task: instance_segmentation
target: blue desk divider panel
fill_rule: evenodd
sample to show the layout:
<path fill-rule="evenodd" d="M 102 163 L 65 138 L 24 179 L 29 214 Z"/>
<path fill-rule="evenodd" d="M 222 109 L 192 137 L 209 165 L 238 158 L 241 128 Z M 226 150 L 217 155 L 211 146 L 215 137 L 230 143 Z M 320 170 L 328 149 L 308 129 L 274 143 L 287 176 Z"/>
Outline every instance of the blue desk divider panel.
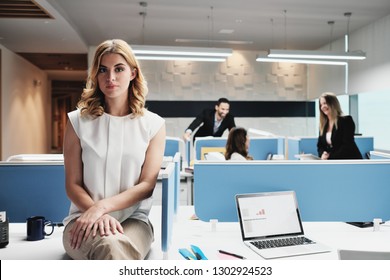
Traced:
<path fill-rule="evenodd" d="M 175 208 L 175 165 L 173 162 L 168 164 L 166 168 L 161 172 L 162 184 L 162 203 L 161 240 L 161 248 L 163 252 L 168 252 L 171 241 L 173 224 Z"/>
<path fill-rule="evenodd" d="M 303 153 L 304 152 L 300 150 L 300 142 L 301 138 L 291 138 L 291 137 L 287 139 L 287 159 L 290 160 L 297 160 L 299 159 L 295 158 L 295 155 Z M 317 155 L 317 152 L 314 154 Z"/>
<path fill-rule="evenodd" d="M 285 137 L 279 137 L 277 138 L 278 140 L 278 146 L 277 151 L 278 149 L 278 154 L 282 154 L 286 156 L 286 151 L 285 147 L 286 145 L 286 141 Z"/>
<path fill-rule="evenodd" d="M 200 160 L 201 158 L 201 154 L 203 146 L 204 147 L 225 147 L 226 145 L 227 138 L 221 137 L 200 137 L 196 138 L 194 143 L 195 155 L 195 160 Z"/>
<path fill-rule="evenodd" d="M 288 157 L 286 157 L 290 160 L 297 160 L 299 159 L 294 156 L 302 153 L 309 154 L 318 155 L 317 148 L 317 144 L 318 138 L 316 137 L 304 137 L 302 138 L 289 138 L 288 141 Z"/>
<path fill-rule="evenodd" d="M 191 141 L 186 141 L 185 144 L 185 159 L 188 167 L 189 166 L 191 165 Z"/>
<path fill-rule="evenodd" d="M 369 153 L 374 150 L 374 139 L 373 137 L 355 136 L 355 141 L 364 159 L 368 158 L 366 157 L 367 153 Z"/>
<path fill-rule="evenodd" d="M 65 183 L 64 167 L 63 163 L 48 163 L 36 162 L 32 163 L 10 162 L 0 162 L 0 211 L 6 211 L 9 219 L 11 223 L 25 223 L 27 218 L 30 216 L 40 215 L 53 222 L 61 222 L 68 215 L 70 202 L 66 194 Z M 168 250 L 170 241 L 172 234 L 172 229 L 175 210 L 175 193 L 177 178 L 174 176 L 180 176 L 180 172 L 174 172 L 179 163 L 175 161 L 177 154 L 172 162 L 168 163 L 167 167 L 161 172 L 162 184 L 162 214 L 161 245 L 164 252 Z"/>
<path fill-rule="evenodd" d="M 314 138 L 302 138 L 300 141 L 300 153 L 304 152 L 305 153 L 310 153 L 314 155 L 318 155 L 317 146 L 318 138 L 316 137 Z"/>
<path fill-rule="evenodd" d="M 164 156 L 168 156 L 173 157 L 176 153 L 180 151 L 180 145 L 179 138 L 175 139 L 171 138 L 166 138 L 165 141 L 165 147 Z"/>
<path fill-rule="evenodd" d="M 27 217 L 36 215 L 40 215 L 54 222 L 61 222 L 67 216 L 70 206 L 70 202 L 66 194 L 65 186 L 64 169 L 63 163 L 48 163 L 46 164 L 40 163 L 0 162 L 0 211 L 6 211 L 10 222 L 15 223 L 26 222 Z"/>
<path fill-rule="evenodd" d="M 288 138 L 288 159 L 296 160 L 295 155 L 302 153 L 318 155 L 317 146 L 318 137 L 303 137 L 301 138 Z M 366 158 L 366 154 L 374 150 L 374 141 L 373 137 L 355 136 L 355 141 L 363 157 Z"/>
<path fill-rule="evenodd" d="M 237 214 L 235 202 L 235 195 L 241 193 L 251 193 L 292 190 L 296 192 L 302 219 L 306 221 L 371 221 L 375 218 L 381 218 L 385 221 L 390 219 L 390 161 L 376 160 L 341 160 L 337 161 L 316 161 L 312 162 L 300 161 L 253 161 L 236 163 L 232 162 L 212 162 L 202 161 L 194 163 L 194 206 L 197 217 L 205 222 L 211 219 L 217 219 L 222 222 L 228 222 L 237 221 Z"/>
<path fill-rule="evenodd" d="M 190 142 L 188 141 L 184 142 L 184 140 L 180 138 L 176 137 L 171 137 L 167 136 L 166 138 L 164 156 L 169 156 L 174 157 L 177 152 L 179 152 L 181 157 L 184 157 L 179 160 L 188 161 L 187 164 L 189 167 L 190 151 Z"/>
<path fill-rule="evenodd" d="M 266 160 L 269 154 L 279 154 L 284 155 L 284 139 L 282 138 L 257 138 L 251 137 L 250 140 L 249 154 L 256 160 Z"/>
<path fill-rule="evenodd" d="M 266 160 L 269 153 L 274 154 L 284 154 L 284 138 L 272 137 L 250 137 L 250 141 L 249 154 L 256 160 Z M 201 160 L 201 155 L 202 147 L 225 147 L 226 145 L 227 138 L 219 137 L 204 137 L 196 139 L 194 144 L 195 150 L 195 156 L 196 160 Z"/>
<path fill-rule="evenodd" d="M 173 158 L 174 166 L 175 187 L 174 188 L 174 212 L 176 215 L 179 206 L 180 194 L 180 160 L 181 162 L 180 154 L 178 151 Z"/>

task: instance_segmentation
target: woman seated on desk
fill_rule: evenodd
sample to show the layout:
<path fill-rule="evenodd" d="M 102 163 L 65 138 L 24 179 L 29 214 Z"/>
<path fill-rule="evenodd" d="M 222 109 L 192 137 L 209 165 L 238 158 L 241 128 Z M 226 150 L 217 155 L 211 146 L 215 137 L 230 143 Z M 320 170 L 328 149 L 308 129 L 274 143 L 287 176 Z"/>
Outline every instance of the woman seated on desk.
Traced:
<path fill-rule="evenodd" d="M 355 124 L 351 116 L 343 115 L 339 102 L 335 94 L 327 92 L 321 95 L 319 104 L 320 112 L 320 122 L 319 126 L 320 130 L 318 139 L 317 148 L 319 157 L 324 160 L 333 159 L 362 159 L 362 156 L 354 140 Z"/>
<path fill-rule="evenodd" d="M 246 130 L 244 128 L 236 127 L 237 128 L 232 128 L 229 133 L 226 145 L 226 149 L 225 156 L 226 160 L 253 160 L 253 159 L 248 153 L 250 140 Z"/>

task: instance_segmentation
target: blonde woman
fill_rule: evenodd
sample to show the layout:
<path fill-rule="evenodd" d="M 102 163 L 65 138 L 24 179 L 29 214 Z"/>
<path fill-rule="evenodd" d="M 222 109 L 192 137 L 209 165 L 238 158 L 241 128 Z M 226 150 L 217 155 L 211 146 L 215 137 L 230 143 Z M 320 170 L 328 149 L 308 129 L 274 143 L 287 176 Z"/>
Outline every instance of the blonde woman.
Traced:
<path fill-rule="evenodd" d="M 69 256 L 74 259 L 144 259 L 149 251 L 154 238 L 152 226 L 148 218 L 152 203 L 151 198 L 163 158 L 165 143 L 165 122 L 161 117 L 145 109 L 145 100 L 147 92 L 146 82 L 130 46 L 123 40 L 107 40 L 97 47 L 89 74 L 86 87 L 83 92 L 77 110 L 70 112 L 64 140 L 65 186 L 71 205 L 69 214 L 64 220 L 65 227 L 63 237 L 64 248 Z"/>
<path fill-rule="evenodd" d="M 321 94 L 319 102 L 320 115 L 319 134 L 317 146 L 319 157 L 324 160 L 333 159 L 362 159 L 362 156 L 354 140 L 355 124 L 351 116 L 345 115 L 343 113 L 339 102 L 335 94 L 328 92 Z"/>

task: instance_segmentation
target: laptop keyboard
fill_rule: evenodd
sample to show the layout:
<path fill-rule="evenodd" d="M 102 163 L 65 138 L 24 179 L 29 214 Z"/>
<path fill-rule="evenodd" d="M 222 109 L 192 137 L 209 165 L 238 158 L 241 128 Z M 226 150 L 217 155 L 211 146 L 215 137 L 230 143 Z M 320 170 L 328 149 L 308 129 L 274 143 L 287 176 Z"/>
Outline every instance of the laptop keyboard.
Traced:
<path fill-rule="evenodd" d="M 278 247 L 293 246 L 298 245 L 316 243 L 311 240 L 305 237 L 289 237 L 291 238 L 273 239 L 269 240 L 253 241 L 250 243 L 260 249 L 265 249 Z"/>

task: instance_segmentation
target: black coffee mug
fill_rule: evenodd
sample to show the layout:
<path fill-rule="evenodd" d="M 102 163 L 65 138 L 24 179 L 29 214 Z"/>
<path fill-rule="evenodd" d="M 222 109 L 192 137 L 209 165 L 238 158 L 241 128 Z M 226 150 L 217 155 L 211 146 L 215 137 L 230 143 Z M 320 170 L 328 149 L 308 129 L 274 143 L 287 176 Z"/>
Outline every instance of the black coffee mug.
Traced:
<path fill-rule="evenodd" d="M 46 220 L 45 217 L 41 216 L 34 216 L 27 218 L 27 240 L 30 241 L 34 241 L 41 240 L 45 238 L 45 236 L 48 236 L 52 234 L 54 230 L 54 225 L 50 220 Z M 45 230 L 46 225 L 47 226 L 51 226 L 52 227 L 51 232 L 47 233 Z"/>

